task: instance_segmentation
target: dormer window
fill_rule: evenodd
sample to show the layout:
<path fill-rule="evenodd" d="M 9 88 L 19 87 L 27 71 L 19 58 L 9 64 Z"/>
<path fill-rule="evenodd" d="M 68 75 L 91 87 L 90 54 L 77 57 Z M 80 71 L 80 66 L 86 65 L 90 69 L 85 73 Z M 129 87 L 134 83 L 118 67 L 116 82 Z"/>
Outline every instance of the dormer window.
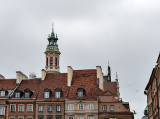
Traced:
<path fill-rule="evenodd" d="M 5 91 L 0 91 L 0 96 L 5 96 Z"/>
<path fill-rule="evenodd" d="M 78 97 L 83 97 L 85 94 L 85 90 L 83 88 L 79 88 L 78 91 Z"/>
<path fill-rule="evenodd" d="M 25 93 L 25 98 L 29 98 L 30 96 L 29 92 Z"/>
<path fill-rule="evenodd" d="M 50 96 L 51 90 L 47 88 L 44 90 L 44 98 L 47 98 L 45 99 L 50 98 Z"/>
<path fill-rule="evenodd" d="M 44 92 L 44 98 L 49 98 L 49 92 Z"/>
<path fill-rule="evenodd" d="M 30 98 L 32 96 L 33 92 L 29 89 L 28 88 L 24 90 L 24 97 L 26 98 Z"/>
<path fill-rule="evenodd" d="M 55 98 L 61 98 L 61 89 L 57 89 L 59 88 L 55 89 Z"/>
<path fill-rule="evenodd" d="M 20 98 L 20 93 L 18 92 L 16 93 L 15 94 L 15 98 Z"/>

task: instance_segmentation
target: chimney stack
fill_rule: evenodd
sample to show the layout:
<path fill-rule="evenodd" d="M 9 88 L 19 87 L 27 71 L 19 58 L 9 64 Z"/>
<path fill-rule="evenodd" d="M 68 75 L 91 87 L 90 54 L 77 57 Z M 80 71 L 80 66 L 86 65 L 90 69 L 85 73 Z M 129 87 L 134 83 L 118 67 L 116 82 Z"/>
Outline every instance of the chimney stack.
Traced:
<path fill-rule="evenodd" d="M 43 69 L 41 70 L 42 74 L 41 80 L 44 80 L 46 76 L 46 71 Z"/>
<path fill-rule="evenodd" d="M 101 66 L 96 66 L 97 70 L 97 80 L 99 77 L 99 88 L 102 90 L 104 90 L 103 83 L 103 75 Z"/>
<path fill-rule="evenodd" d="M 69 66 L 67 67 L 68 73 L 67 86 L 69 86 L 70 88 L 72 80 L 73 76 L 73 70 L 71 66 Z"/>
<path fill-rule="evenodd" d="M 16 71 L 16 75 L 17 79 L 16 78 L 16 83 L 20 83 L 23 79 L 28 79 L 28 77 L 20 71 Z"/>

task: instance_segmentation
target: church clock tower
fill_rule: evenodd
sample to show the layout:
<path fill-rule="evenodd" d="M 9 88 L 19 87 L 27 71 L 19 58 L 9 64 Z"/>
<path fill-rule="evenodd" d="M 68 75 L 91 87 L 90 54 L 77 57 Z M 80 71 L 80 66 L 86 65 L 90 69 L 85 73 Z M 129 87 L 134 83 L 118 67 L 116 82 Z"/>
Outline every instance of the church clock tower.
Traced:
<path fill-rule="evenodd" d="M 50 35 L 48 36 L 48 40 L 49 44 L 48 44 L 45 52 L 46 58 L 46 71 L 52 73 L 60 72 L 59 71 L 60 67 L 59 66 L 59 57 L 61 53 L 60 54 L 57 42 L 58 41 L 57 34 L 55 36 L 53 25 L 52 26 L 52 31 Z"/>

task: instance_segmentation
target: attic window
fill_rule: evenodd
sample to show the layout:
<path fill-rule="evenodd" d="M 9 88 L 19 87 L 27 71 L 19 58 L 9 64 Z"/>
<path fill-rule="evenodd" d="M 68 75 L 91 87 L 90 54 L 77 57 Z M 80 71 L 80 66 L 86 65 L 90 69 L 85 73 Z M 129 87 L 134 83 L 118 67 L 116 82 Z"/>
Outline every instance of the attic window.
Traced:
<path fill-rule="evenodd" d="M 15 93 L 15 98 L 20 98 L 20 93 L 18 92 L 19 93 Z"/>
<path fill-rule="evenodd" d="M 28 92 L 25 93 L 25 98 L 29 98 L 30 97 L 30 93 Z"/>
<path fill-rule="evenodd" d="M 0 91 L 0 96 L 5 96 L 5 91 Z"/>
<path fill-rule="evenodd" d="M 83 97 L 85 94 L 85 90 L 83 88 L 79 88 L 78 91 L 78 97 Z"/>
<path fill-rule="evenodd" d="M 61 98 L 61 91 L 62 93 L 61 89 L 57 88 L 56 90 L 55 88 L 55 98 Z"/>
<path fill-rule="evenodd" d="M 44 90 L 44 98 L 50 98 L 50 96 L 51 90 L 47 88 L 45 89 Z"/>

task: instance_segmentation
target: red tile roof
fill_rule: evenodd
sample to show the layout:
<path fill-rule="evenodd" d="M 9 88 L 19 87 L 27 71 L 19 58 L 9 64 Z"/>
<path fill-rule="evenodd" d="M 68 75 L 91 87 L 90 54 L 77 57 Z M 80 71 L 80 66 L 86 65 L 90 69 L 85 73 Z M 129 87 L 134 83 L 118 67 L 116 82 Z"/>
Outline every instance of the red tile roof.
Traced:
<path fill-rule="evenodd" d="M 35 79 L 32 79 L 22 80 L 18 88 L 19 89 L 23 91 L 28 88 L 29 89 L 33 92 L 32 96 L 30 97 L 36 97 L 39 91 L 39 87 L 41 80 L 42 79 L 37 79 L 39 78 Z"/>
<path fill-rule="evenodd" d="M 116 95 L 117 95 L 117 83 L 115 82 L 105 82 L 103 83 L 104 87 L 104 91 L 109 91 Z"/>
<path fill-rule="evenodd" d="M 68 97 L 66 98 L 71 99 L 97 99 L 98 94 L 99 92 L 99 94 L 103 92 L 99 89 L 99 90 L 98 92 L 97 83 L 97 71 L 95 70 L 75 70 L 74 69 L 73 74 L 72 84 L 70 88 Z M 79 88 L 83 88 L 85 90 L 86 94 L 86 95 L 82 97 L 78 97 L 77 90 Z"/>
<path fill-rule="evenodd" d="M 12 90 L 16 88 L 16 79 L 0 79 L 0 89 L 4 88 L 4 89 L 8 90 Z"/>
<path fill-rule="evenodd" d="M 42 83 L 41 84 L 39 89 L 40 91 L 38 95 L 37 100 L 46 101 L 65 101 L 63 100 L 67 97 L 68 89 L 69 89 L 67 85 L 67 73 L 48 73 L 46 76 L 45 80 L 40 82 Z M 46 88 L 50 89 L 52 91 L 51 95 L 49 99 L 45 99 L 44 96 L 44 89 L 46 89 Z M 62 90 L 62 95 L 60 99 L 56 99 L 55 96 L 55 89 L 57 89 L 58 88 Z"/>

